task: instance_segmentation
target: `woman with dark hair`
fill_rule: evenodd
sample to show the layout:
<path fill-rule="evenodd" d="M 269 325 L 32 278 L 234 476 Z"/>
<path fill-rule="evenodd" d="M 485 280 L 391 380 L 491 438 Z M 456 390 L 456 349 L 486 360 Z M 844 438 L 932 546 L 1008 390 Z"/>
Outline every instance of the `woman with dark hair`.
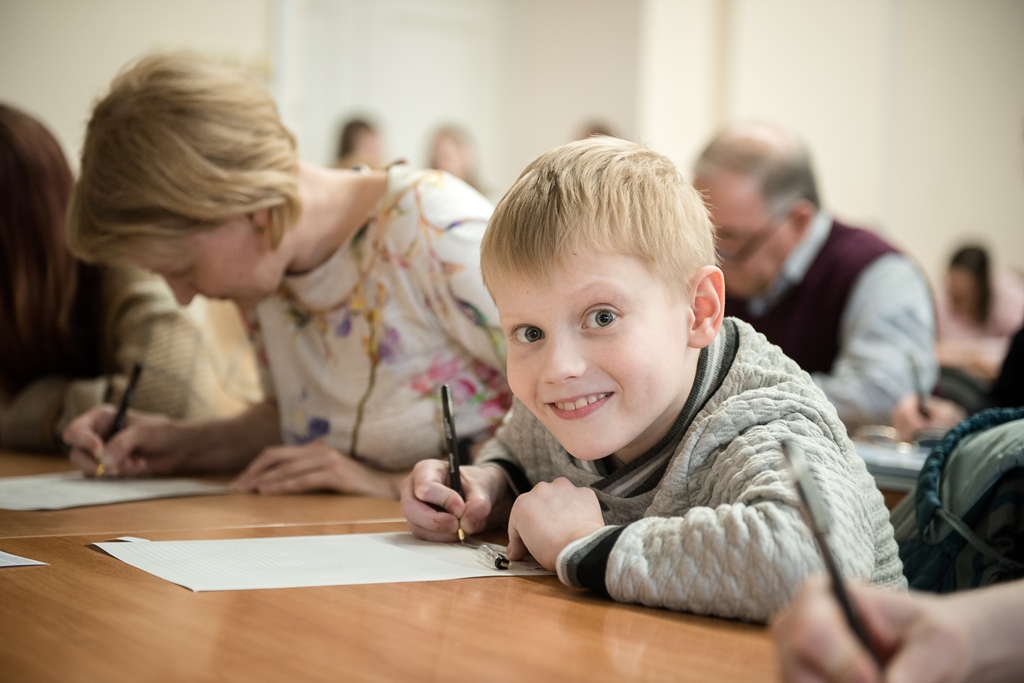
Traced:
<path fill-rule="evenodd" d="M 938 357 L 942 367 L 963 371 L 988 383 L 994 378 L 1007 351 L 1011 337 L 1024 323 L 1024 280 L 1013 273 L 1000 271 L 992 267 L 988 251 L 982 245 L 968 244 L 957 250 L 950 260 L 944 286 L 936 298 L 938 330 Z"/>
<path fill-rule="evenodd" d="M 70 254 L 65 241 L 65 215 L 73 187 L 73 176 L 60 145 L 43 124 L 15 107 L 0 103 L 0 330 L 0 449 L 59 452 L 61 430 L 72 418 L 100 403 L 119 400 L 128 371 L 138 359 L 146 366 L 135 394 L 135 405 L 177 417 L 194 417 L 238 412 L 246 403 L 225 389 L 224 378 L 199 326 L 178 308 L 167 287 L 157 279 L 132 270 L 102 268 L 84 263 Z"/>

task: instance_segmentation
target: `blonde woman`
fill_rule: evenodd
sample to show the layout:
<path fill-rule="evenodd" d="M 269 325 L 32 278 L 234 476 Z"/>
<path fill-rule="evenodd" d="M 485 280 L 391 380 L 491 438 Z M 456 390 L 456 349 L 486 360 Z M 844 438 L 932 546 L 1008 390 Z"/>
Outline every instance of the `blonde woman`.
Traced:
<path fill-rule="evenodd" d="M 114 80 L 109 93 L 95 106 L 84 143 L 81 172 L 69 213 L 69 244 L 85 259 L 107 263 L 132 263 L 163 276 L 182 305 L 198 294 L 235 301 L 250 321 L 264 376 L 265 402 L 230 420 L 176 422 L 131 412 L 125 429 L 105 442 L 102 437 L 113 419 L 109 409 L 95 409 L 72 423 L 64 433 L 73 460 L 83 471 L 125 476 L 190 472 L 238 472 L 238 489 L 282 494 L 320 489 L 396 498 L 398 482 L 417 461 L 442 454 L 438 387 L 451 384 L 460 434 L 473 442 L 490 435 L 508 404 L 503 341 L 497 330 L 497 317 L 479 274 L 479 243 L 493 207 L 472 188 L 445 173 L 399 168 L 365 173 L 318 167 L 298 161 L 293 136 L 283 127 L 273 100 L 263 86 L 239 71 L 188 53 L 144 57 Z"/>
<path fill-rule="evenodd" d="M 132 365 L 139 360 L 147 368 L 133 394 L 136 406 L 180 419 L 235 414 L 258 397 L 254 378 L 228 363 L 206 329 L 178 306 L 166 286 L 158 279 L 132 268 L 103 268 L 84 263 L 70 255 L 65 240 L 65 215 L 72 192 L 73 174 L 57 140 L 42 122 L 20 109 L 0 101 L 0 331 L 0 449 L 60 454 L 60 432 L 77 415 L 104 402 L 120 401 Z"/>

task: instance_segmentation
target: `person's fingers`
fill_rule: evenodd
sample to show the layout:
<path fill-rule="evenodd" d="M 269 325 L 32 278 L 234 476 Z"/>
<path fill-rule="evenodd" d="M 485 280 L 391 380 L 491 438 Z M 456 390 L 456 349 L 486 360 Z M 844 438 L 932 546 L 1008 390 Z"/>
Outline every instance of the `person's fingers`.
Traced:
<path fill-rule="evenodd" d="M 958 682 L 966 680 L 963 670 L 969 658 L 965 648 L 959 643 L 938 633 L 932 633 L 909 638 L 905 646 L 898 651 L 888 664 L 886 679 L 887 683 L 912 683 L 941 681 Z"/>
<path fill-rule="evenodd" d="M 826 578 L 814 576 L 801 587 L 790 606 L 771 621 L 772 634 L 776 641 L 782 681 L 831 681 L 849 683 L 865 683 L 876 680 L 878 673 L 871 656 L 863 647 L 849 628 L 842 610 L 832 595 Z"/>
<path fill-rule="evenodd" d="M 473 534 L 485 530 L 487 526 L 487 520 L 492 508 L 491 504 L 488 498 L 484 497 L 476 497 L 470 496 L 464 507 L 460 520 L 460 524 L 463 530 L 467 534 Z"/>
<path fill-rule="evenodd" d="M 509 541 L 506 552 L 507 558 L 512 561 L 518 561 L 524 559 L 529 554 L 527 548 L 514 524 L 514 515 L 510 520 L 508 530 Z"/>
<path fill-rule="evenodd" d="M 937 603 L 931 595 L 915 594 L 912 598 L 909 594 L 880 590 L 868 590 L 858 585 L 853 587 L 853 594 L 862 606 L 861 613 L 870 630 L 877 635 L 884 656 L 888 656 L 886 680 L 895 683 L 906 683 L 920 681 L 964 681 L 970 653 L 969 635 L 961 628 L 958 620 L 950 620 L 942 610 L 936 608 Z"/>
<path fill-rule="evenodd" d="M 71 463 L 89 477 L 97 476 L 98 465 L 97 461 L 91 454 L 80 449 L 73 449 L 68 453 L 68 457 Z"/>

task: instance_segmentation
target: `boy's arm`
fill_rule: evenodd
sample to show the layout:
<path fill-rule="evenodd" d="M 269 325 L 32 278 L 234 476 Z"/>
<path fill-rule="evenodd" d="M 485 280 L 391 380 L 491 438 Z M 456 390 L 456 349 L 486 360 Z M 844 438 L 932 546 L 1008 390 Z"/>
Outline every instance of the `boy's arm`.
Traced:
<path fill-rule="evenodd" d="M 668 500 L 691 500 L 686 514 L 674 516 L 648 516 L 624 526 L 607 526 L 567 546 L 558 557 L 557 570 L 562 582 L 603 592 L 620 601 L 761 622 L 783 606 L 804 578 L 823 569 L 813 540 L 798 511 L 796 495 L 781 463 L 780 434 L 767 427 L 756 427 L 720 449 L 691 470 L 670 469 L 655 500 L 652 514 Z M 875 570 L 877 515 L 888 517 L 881 496 L 865 498 L 864 485 L 875 486 L 865 471 L 839 453 L 838 447 L 818 432 L 816 437 L 796 437 L 812 460 L 816 477 L 831 508 L 834 529 L 829 537 L 845 577 L 870 581 Z"/>

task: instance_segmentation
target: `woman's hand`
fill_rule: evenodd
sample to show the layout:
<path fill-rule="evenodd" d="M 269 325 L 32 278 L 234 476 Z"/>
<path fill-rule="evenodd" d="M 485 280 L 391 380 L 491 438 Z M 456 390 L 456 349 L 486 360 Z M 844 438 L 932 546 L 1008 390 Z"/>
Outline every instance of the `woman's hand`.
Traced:
<path fill-rule="evenodd" d="M 575 487 L 568 479 L 561 477 L 550 483 L 543 482 L 538 484 L 529 492 L 519 496 L 512 507 L 508 528 L 509 540 L 507 555 L 510 560 L 522 560 L 528 553 L 549 571 L 555 571 L 558 555 L 567 545 L 604 527 L 605 523 L 596 495 L 591 489 Z"/>
<path fill-rule="evenodd" d="M 134 477 L 177 473 L 185 468 L 188 451 L 184 446 L 184 426 L 163 416 L 132 411 L 127 412 L 125 428 L 108 439 L 103 439 L 114 423 L 116 409 L 111 405 L 104 404 L 93 408 L 71 421 L 62 434 L 63 441 L 69 448 L 69 460 L 88 476 L 121 477 Z"/>
<path fill-rule="evenodd" d="M 457 542 L 460 525 L 465 534 L 477 533 L 498 522 L 497 518 L 506 507 L 509 490 L 503 474 L 499 468 L 492 466 L 469 466 L 460 468 L 460 477 L 466 498 L 465 502 L 450 486 L 447 462 L 431 459 L 418 462 L 401 486 L 401 508 L 413 534 L 422 539 L 443 542 Z"/>
<path fill-rule="evenodd" d="M 321 442 L 307 444 L 274 446 L 264 449 L 232 483 L 232 487 L 239 491 L 266 494 L 291 494 L 315 491 L 330 491 L 396 499 L 400 482 L 405 473 L 392 473 L 373 469 L 333 449 Z"/>

